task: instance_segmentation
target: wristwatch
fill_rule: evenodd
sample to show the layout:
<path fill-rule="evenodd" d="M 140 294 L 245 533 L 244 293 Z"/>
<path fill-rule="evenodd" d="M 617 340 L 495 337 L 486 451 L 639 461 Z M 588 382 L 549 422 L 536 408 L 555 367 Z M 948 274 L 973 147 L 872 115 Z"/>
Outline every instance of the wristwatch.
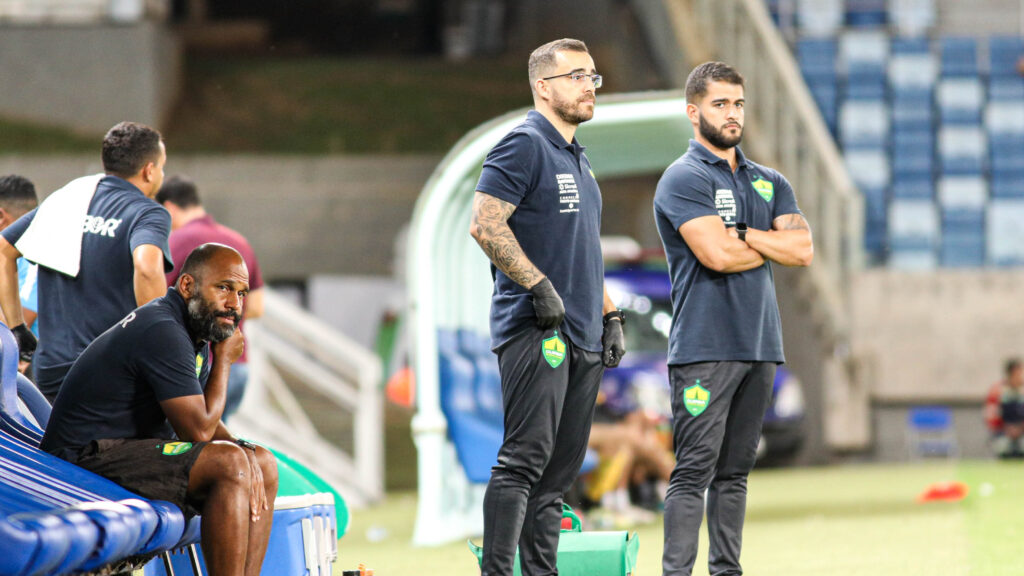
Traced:
<path fill-rule="evenodd" d="M 623 326 L 625 325 L 625 313 L 621 310 L 615 310 L 608 313 L 603 316 L 603 325 L 607 325 L 609 321 L 616 318 L 620 321 Z"/>
<path fill-rule="evenodd" d="M 737 232 L 738 238 L 742 241 L 746 242 L 746 235 L 748 228 L 746 223 L 736 223 L 735 228 Z"/>
<path fill-rule="evenodd" d="M 234 440 L 234 443 L 240 447 L 252 450 L 256 452 L 257 444 L 248 441 L 240 438 Z"/>

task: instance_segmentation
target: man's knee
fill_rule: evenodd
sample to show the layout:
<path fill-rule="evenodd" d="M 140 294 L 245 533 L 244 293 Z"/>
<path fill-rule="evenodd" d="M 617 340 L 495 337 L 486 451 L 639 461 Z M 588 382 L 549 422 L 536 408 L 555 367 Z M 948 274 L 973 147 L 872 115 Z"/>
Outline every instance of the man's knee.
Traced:
<path fill-rule="evenodd" d="M 205 475 L 207 480 L 216 483 L 236 483 L 248 487 L 250 480 L 248 460 L 243 448 L 228 442 L 213 442 L 206 446 L 200 456 L 196 468 L 200 468 L 201 473 Z"/>

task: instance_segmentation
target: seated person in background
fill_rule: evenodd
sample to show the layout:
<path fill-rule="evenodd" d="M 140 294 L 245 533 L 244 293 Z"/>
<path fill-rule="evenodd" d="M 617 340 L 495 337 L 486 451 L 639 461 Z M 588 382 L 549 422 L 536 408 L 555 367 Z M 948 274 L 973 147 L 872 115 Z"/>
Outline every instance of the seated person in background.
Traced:
<path fill-rule="evenodd" d="M 617 515 L 622 524 L 653 522 L 653 515 L 635 505 L 630 496 L 630 487 L 640 492 L 654 484 L 653 493 L 661 495 L 639 503 L 649 507 L 655 506 L 663 500 L 670 475 L 674 467 L 674 457 L 670 447 L 658 433 L 658 423 L 664 419 L 644 407 L 644 402 L 636 400 L 637 393 L 630 384 L 606 380 L 602 384 L 598 397 L 588 447 L 598 452 L 601 462 L 588 484 L 586 495 L 589 500 L 600 501 L 602 507 Z"/>
<path fill-rule="evenodd" d="M 134 310 L 91 343 L 71 367 L 57 398 L 40 448 L 109 479 L 144 497 L 169 501 L 181 507 L 188 517 L 202 513 L 202 547 L 210 576 L 259 574 L 268 541 L 277 486 L 277 464 L 270 451 L 232 436 L 221 421 L 230 366 L 242 353 L 245 342 L 237 328 L 248 287 L 248 273 L 240 253 L 222 244 L 204 244 L 188 255 L 178 282 L 166 295 Z"/>
<path fill-rule="evenodd" d="M 1009 359 L 1006 364 L 1004 380 L 996 383 L 990 390 L 985 402 L 985 419 L 992 436 L 992 447 L 998 457 L 1005 458 L 1024 458 L 1024 364 L 1018 359 Z"/>

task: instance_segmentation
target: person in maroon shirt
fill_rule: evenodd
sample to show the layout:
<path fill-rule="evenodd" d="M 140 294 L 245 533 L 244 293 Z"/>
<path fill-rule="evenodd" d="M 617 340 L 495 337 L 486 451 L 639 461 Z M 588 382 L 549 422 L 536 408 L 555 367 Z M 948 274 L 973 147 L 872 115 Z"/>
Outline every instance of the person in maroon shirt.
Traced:
<path fill-rule="evenodd" d="M 176 175 L 166 179 L 155 198 L 157 202 L 166 208 L 171 217 L 171 232 L 169 242 L 174 268 L 166 275 L 168 286 L 175 285 L 186 257 L 198 246 L 211 242 L 223 244 L 235 249 L 242 255 L 249 272 L 250 291 L 244 303 L 243 324 L 246 319 L 258 318 L 263 315 L 263 281 L 258 261 L 248 241 L 238 232 L 215 221 L 212 215 L 207 213 L 200 200 L 196 184 L 186 176 Z M 224 419 L 236 412 L 243 398 L 249 375 L 246 353 L 232 365 L 229 379 Z"/>

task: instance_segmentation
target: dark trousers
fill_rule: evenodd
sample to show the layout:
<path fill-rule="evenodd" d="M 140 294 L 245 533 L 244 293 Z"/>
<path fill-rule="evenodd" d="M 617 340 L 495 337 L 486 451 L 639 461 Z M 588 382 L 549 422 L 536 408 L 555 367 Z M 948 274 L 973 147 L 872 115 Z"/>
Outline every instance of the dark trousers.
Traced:
<path fill-rule="evenodd" d="M 746 503 L 747 477 L 754 465 L 763 418 L 770 399 L 776 367 L 775 363 L 757 362 L 710 362 L 670 366 L 675 452 L 677 463 L 672 473 L 665 502 L 663 576 L 690 575 L 697 555 L 698 535 L 704 512 L 704 491 L 708 490 L 707 510 L 709 541 L 709 571 L 712 576 L 742 575 L 739 560 Z"/>
<path fill-rule="evenodd" d="M 545 576 L 557 574 L 556 559 L 561 522 L 563 496 L 577 476 L 585 455 L 597 395 L 603 370 L 599 353 L 580 349 L 559 332 L 565 347 L 565 358 L 556 368 L 545 360 L 542 347 L 554 332 L 531 327 L 498 349 L 504 408 L 504 439 L 484 497 L 484 534 L 482 572 L 483 576 L 512 576 L 515 555 L 518 543 L 522 576 Z"/>

